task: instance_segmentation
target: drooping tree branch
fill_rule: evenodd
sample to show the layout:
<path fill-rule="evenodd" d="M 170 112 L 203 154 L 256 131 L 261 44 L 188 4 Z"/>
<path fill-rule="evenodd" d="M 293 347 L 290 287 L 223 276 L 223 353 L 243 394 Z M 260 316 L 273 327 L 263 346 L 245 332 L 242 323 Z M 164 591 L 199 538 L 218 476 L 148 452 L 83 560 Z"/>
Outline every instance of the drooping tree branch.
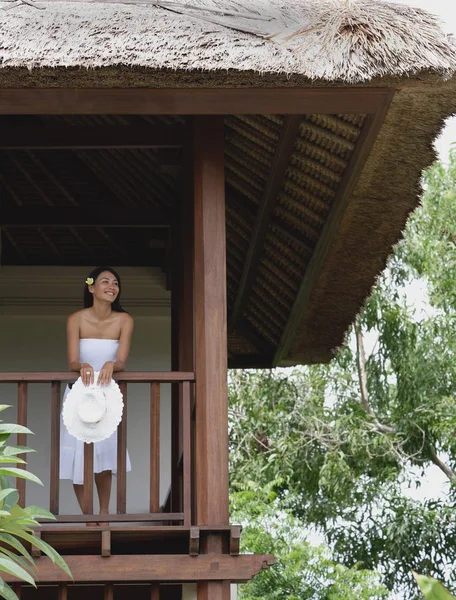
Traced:
<path fill-rule="evenodd" d="M 357 366 L 361 397 L 361 404 L 367 415 L 369 416 L 376 431 L 385 434 L 393 434 L 398 432 L 395 428 L 382 424 L 377 418 L 369 403 L 369 397 L 367 383 L 367 367 L 364 341 L 360 324 L 358 319 L 356 319 L 354 328 L 355 328 L 357 355 Z M 429 449 L 429 453 L 431 460 L 446 476 L 451 482 L 456 484 L 456 475 L 452 469 L 443 461 L 439 457 L 434 447 L 432 445 Z"/>
<path fill-rule="evenodd" d="M 376 430 L 381 433 L 388 434 L 396 433 L 396 429 L 381 423 L 377 418 L 369 403 L 369 396 L 367 382 L 367 371 L 365 350 L 363 337 L 358 318 L 355 322 L 355 330 L 357 354 L 357 359 L 356 361 L 360 387 L 361 399 L 361 404 L 364 410 L 371 420 Z"/>
<path fill-rule="evenodd" d="M 433 446 L 431 446 L 429 450 L 431 459 L 434 465 L 436 465 L 447 477 L 453 484 L 456 484 L 456 475 L 452 469 L 443 461 L 439 458 Z"/>

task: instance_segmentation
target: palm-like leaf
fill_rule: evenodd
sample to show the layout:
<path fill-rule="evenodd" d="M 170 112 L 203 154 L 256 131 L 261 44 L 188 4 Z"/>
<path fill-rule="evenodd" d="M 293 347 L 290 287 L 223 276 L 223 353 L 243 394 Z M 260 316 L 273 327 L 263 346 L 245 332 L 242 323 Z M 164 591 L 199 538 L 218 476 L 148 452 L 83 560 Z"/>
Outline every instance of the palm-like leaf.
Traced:
<path fill-rule="evenodd" d="M 52 560 L 52 562 L 64 570 L 71 577 L 71 572 L 62 557 L 48 544 L 34 535 L 34 528 L 40 525 L 37 519 L 43 518 L 52 520 L 56 518 L 48 511 L 36 506 L 23 508 L 18 505 L 19 495 L 16 489 L 11 486 L 10 477 L 22 479 L 43 485 L 39 478 L 24 469 L 9 465 L 22 465 L 27 464 L 20 455 L 35 451 L 30 448 L 23 446 L 11 446 L 6 444 L 11 434 L 33 434 L 29 429 L 20 425 L 8 424 L 0 422 L 0 465 L 8 465 L 0 467 L 0 572 L 9 574 L 36 587 L 34 579 L 35 574 L 32 570 L 35 564 L 33 559 L 23 542 L 24 541 L 37 548 Z M 13 590 L 0 576 L 0 598 L 7 600 L 18 600 L 17 596 Z M 6 405 L 0 405 L 0 412 L 10 407 Z"/>
<path fill-rule="evenodd" d="M 434 579 L 434 578 L 418 574 L 414 572 L 413 574 L 423 594 L 427 600 L 455 600 L 455 596 L 452 595 L 441 583 Z"/>

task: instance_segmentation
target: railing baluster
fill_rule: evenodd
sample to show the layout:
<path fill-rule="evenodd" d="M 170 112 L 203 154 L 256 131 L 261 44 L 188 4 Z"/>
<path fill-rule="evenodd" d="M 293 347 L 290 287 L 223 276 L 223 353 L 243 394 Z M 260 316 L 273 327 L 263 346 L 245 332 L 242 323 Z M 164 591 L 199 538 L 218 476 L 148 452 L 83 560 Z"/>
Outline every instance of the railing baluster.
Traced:
<path fill-rule="evenodd" d="M 171 385 L 172 392 L 171 403 L 171 497 L 170 512 L 180 512 L 182 508 L 180 465 L 179 467 L 180 459 L 181 440 L 180 431 L 180 415 L 181 411 L 180 394 L 180 385 L 175 383 Z"/>
<path fill-rule="evenodd" d="M 59 479 L 60 457 L 60 404 L 61 386 L 60 382 L 53 382 L 51 394 L 51 447 L 50 470 L 50 512 L 56 515 L 59 514 Z"/>
<path fill-rule="evenodd" d="M 58 591 L 58 600 L 67 600 L 68 596 L 68 588 L 67 584 L 59 584 Z"/>
<path fill-rule="evenodd" d="M 104 600 L 114 600 L 114 585 L 111 583 L 106 583 L 104 587 Z"/>
<path fill-rule="evenodd" d="M 124 406 L 122 420 L 118 428 L 117 446 L 117 514 L 126 514 L 126 463 L 127 441 L 127 386 L 126 382 L 121 382 L 119 386 L 123 396 Z"/>
<path fill-rule="evenodd" d="M 94 484 L 93 480 L 94 466 L 94 443 L 84 443 L 84 483 L 83 510 L 84 514 L 91 515 L 93 514 L 93 498 Z"/>
<path fill-rule="evenodd" d="M 191 414 L 191 471 L 192 493 L 191 497 L 192 507 L 192 523 L 196 523 L 196 420 L 195 405 L 196 399 L 195 384 L 191 382 L 191 407 L 192 405 Z"/>
<path fill-rule="evenodd" d="M 12 588 L 19 600 L 21 600 L 22 596 L 22 584 L 20 583 L 13 583 L 12 586 Z"/>
<path fill-rule="evenodd" d="M 190 391 L 190 382 L 181 382 L 182 390 L 182 413 L 183 417 L 182 421 L 183 441 L 183 502 L 184 526 L 191 526 L 191 502 L 192 496 L 191 473 L 192 460 L 191 457 L 191 414 Z"/>
<path fill-rule="evenodd" d="M 160 596 L 160 593 L 159 584 L 151 584 L 150 595 L 150 600 L 159 600 Z"/>
<path fill-rule="evenodd" d="M 27 399 L 28 385 L 25 381 L 18 383 L 18 395 L 17 418 L 18 424 L 25 426 L 27 426 Z M 21 507 L 25 507 L 26 497 L 26 482 L 24 479 L 16 478 L 16 486 L 19 493 L 19 504 Z M 17 434 L 17 442 L 18 446 L 26 446 L 26 434 Z M 18 464 L 18 468 L 26 469 L 26 465 Z M 26 455 L 18 455 L 18 458 L 26 459 Z"/>
<path fill-rule="evenodd" d="M 152 382 L 150 388 L 150 513 L 158 513 L 160 510 L 160 383 Z"/>

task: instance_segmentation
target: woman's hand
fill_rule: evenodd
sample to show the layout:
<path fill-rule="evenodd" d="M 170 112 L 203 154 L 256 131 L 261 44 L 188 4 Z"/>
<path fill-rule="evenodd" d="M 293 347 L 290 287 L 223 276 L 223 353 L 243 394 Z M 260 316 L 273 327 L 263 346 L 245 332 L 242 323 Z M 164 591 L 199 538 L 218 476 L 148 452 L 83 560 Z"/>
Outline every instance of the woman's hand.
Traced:
<path fill-rule="evenodd" d="M 112 361 L 107 361 L 103 366 L 99 373 L 97 384 L 100 385 L 109 385 L 112 379 L 115 363 Z"/>
<path fill-rule="evenodd" d="M 80 373 L 81 379 L 84 385 L 88 386 L 94 383 L 94 370 L 93 368 L 90 364 L 84 363 L 81 366 Z"/>

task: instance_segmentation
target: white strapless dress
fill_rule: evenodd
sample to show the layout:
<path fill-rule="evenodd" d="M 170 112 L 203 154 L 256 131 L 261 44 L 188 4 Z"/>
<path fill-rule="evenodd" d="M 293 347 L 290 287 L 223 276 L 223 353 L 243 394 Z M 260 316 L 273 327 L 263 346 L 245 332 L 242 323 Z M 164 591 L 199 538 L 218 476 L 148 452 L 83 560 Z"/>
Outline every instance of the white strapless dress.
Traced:
<path fill-rule="evenodd" d="M 60 455 L 60 479 L 71 479 L 74 484 L 83 484 L 84 478 L 84 443 L 70 435 L 61 418 Z M 119 344 L 118 340 L 87 338 L 80 340 L 79 348 L 80 352 L 79 359 L 81 363 L 88 363 L 98 372 L 106 361 L 115 361 Z M 115 476 L 117 469 L 117 430 L 108 439 L 94 444 L 94 473 L 110 470 Z M 131 470 L 130 458 L 127 451 L 127 471 Z M 64 396 L 64 401 L 69 391 L 69 387 L 67 387 Z"/>

